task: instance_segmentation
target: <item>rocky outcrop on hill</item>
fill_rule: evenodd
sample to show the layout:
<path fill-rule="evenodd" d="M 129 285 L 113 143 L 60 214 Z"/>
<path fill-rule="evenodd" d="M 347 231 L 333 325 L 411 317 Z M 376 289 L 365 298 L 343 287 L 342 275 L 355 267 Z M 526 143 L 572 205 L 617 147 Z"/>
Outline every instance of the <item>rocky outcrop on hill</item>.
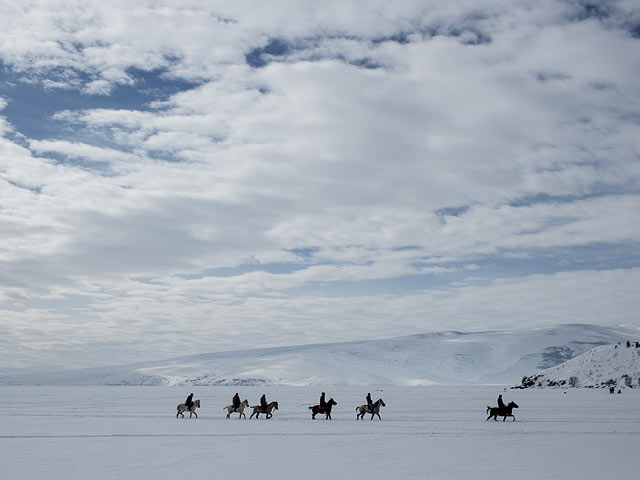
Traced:
<path fill-rule="evenodd" d="M 532 375 L 523 377 L 521 383 L 517 388 L 571 387 L 594 388 L 640 388 L 640 342 L 628 340 L 611 345 L 599 346 L 588 351 L 559 365 L 538 372 Z"/>

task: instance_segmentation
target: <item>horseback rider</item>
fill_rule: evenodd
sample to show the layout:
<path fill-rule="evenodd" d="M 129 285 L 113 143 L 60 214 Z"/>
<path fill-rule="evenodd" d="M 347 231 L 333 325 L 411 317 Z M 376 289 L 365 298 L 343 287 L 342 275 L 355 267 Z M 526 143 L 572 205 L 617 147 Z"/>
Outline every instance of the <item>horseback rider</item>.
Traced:
<path fill-rule="evenodd" d="M 326 407 L 325 392 L 322 392 L 320 397 L 319 406 L 321 410 L 324 410 Z"/>
<path fill-rule="evenodd" d="M 370 412 L 373 412 L 374 406 L 373 402 L 371 398 L 371 394 L 369 392 L 366 397 L 367 405 Z"/>
<path fill-rule="evenodd" d="M 498 406 L 501 411 L 505 409 L 505 405 L 503 401 L 502 396 L 500 393 L 497 400 Z"/>
<path fill-rule="evenodd" d="M 194 394 L 192 393 L 190 393 L 185 402 L 185 406 L 190 410 L 193 405 L 193 398 Z"/>
<path fill-rule="evenodd" d="M 238 409 L 240 407 L 241 403 L 241 401 L 238 393 L 235 393 L 235 394 L 232 401 L 233 409 L 234 411 Z"/>
<path fill-rule="evenodd" d="M 260 399 L 260 404 L 262 411 L 266 413 L 267 411 L 267 406 L 268 406 L 266 398 L 266 394 L 263 394 L 261 398 Z"/>

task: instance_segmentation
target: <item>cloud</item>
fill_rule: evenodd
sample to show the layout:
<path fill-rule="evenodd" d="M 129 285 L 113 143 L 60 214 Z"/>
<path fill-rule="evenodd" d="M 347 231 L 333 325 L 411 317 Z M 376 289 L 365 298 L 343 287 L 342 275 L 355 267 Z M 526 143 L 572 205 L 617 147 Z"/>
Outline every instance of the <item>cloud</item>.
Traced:
<path fill-rule="evenodd" d="M 0 89 L 0 263 L 2 329 L 19 347 L 14 363 L 59 362 L 86 349 L 86 360 L 100 363 L 121 351 L 121 359 L 149 358 L 159 351 L 180 354 L 197 334 L 197 351 L 252 346 L 229 323 L 257 326 L 268 319 L 273 332 L 260 338 L 264 345 L 358 338 L 368 335 L 357 326 L 371 321 L 377 336 L 428 331 L 454 325 L 459 329 L 502 328 L 569 321 L 631 322 L 635 306 L 627 288 L 636 282 L 638 231 L 639 166 L 636 10 L 631 2 L 477 2 L 327 3 L 320 6 L 284 1 L 266 5 L 250 2 L 151 1 L 139 6 L 118 0 L 94 5 L 74 1 L 6 3 L 0 9 L 0 60 L 7 80 Z M 310 327 L 328 318 L 339 318 L 341 328 L 320 330 Z M 574 302 L 571 287 L 588 293 Z"/>

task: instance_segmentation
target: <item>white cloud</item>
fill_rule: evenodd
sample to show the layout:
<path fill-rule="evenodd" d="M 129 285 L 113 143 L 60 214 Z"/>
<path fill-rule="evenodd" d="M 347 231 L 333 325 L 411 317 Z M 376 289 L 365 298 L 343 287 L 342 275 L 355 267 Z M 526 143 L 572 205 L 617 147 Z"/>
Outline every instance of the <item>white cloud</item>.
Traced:
<path fill-rule="evenodd" d="M 132 282 L 104 284 L 99 290 L 91 292 L 91 285 L 81 286 L 81 291 L 92 300 L 78 307 L 82 322 L 48 308 L 32 308 L 22 312 L 4 311 L 2 316 L 8 320 L 3 329 L 9 333 L 12 343 L 45 350 L 52 364 L 65 364 L 69 355 L 86 365 L 97 365 L 109 362 L 117 338 L 119 361 L 124 362 L 145 358 L 167 357 L 193 353 L 254 347 L 254 339 L 245 332 L 261 331 L 261 346 L 306 343 L 310 329 L 314 332 L 314 341 L 334 341 L 395 336 L 433 330 L 481 330 L 543 326 L 568 322 L 601 324 L 605 316 L 608 324 L 633 323 L 639 305 L 635 287 L 640 279 L 638 269 L 601 272 L 589 271 L 541 275 L 492 281 L 484 285 L 469 282 L 452 289 L 430 290 L 404 295 L 325 296 L 301 295 L 290 297 L 263 295 L 246 297 L 240 289 L 234 294 L 227 284 L 233 282 L 240 288 L 247 283 L 261 284 L 260 280 L 248 278 L 242 280 L 217 278 L 193 280 L 167 279 L 153 283 Z M 1 351 L 5 358 L 19 359 L 21 366 L 37 364 L 40 356 L 28 350 L 17 352 Z M 60 295 L 70 295 L 73 291 L 60 291 Z"/>
<path fill-rule="evenodd" d="M 229 322 L 255 323 L 268 318 L 274 327 L 265 344 L 303 342 L 309 326 L 321 319 L 340 318 L 342 329 L 314 332 L 313 340 L 359 337 L 357 324 L 371 318 L 381 335 L 447 328 L 472 329 L 476 326 L 573 322 L 576 315 L 601 323 L 626 321 L 635 307 L 625 286 L 636 283 L 635 259 L 624 256 L 640 239 L 637 208 L 640 174 L 637 134 L 639 106 L 637 39 L 629 31 L 634 5 L 619 1 L 602 20 L 585 18 L 579 2 L 387 2 L 311 4 L 235 2 L 184 2 L 150 1 L 141 6 L 118 0 L 92 5 L 74 1 L 5 3 L 0 8 L 0 59 L 13 80 L 0 96 L 0 226 L 2 230 L 0 307 L 12 321 L 3 327 L 33 363 L 53 353 L 34 354 L 34 345 L 58 345 L 69 332 L 80 332 L 67 342 L 106 352 L 140 347 L 153 354 L 152 341 L 143 334 L 151 330 L 168 352 L 178 353 L 195 330 L 204 349 L 249 345 L 226 327 Z M 532 263 L 558 249 L 600 248 L 605 258 L 594 271 L 502 280 L 503 270 L 491 274 L 488 262 Z M 75 97 L 73 102 L 43 116 L 38 137 L 28 138 L 12 124 L 23 86 Z M 568 286 L 590 289 L 591 314 L 573 299 Z M 416 293 L 401 282 L 410 277 L 430 278 L 429 289 Z M 253 69 L 245 56 L 262 52 L 263 67 Z M 486 284 L 464 282 L 471 272 Z M 135 343 L 119 341 L 121 328 Z M 618 290 L 608 289 L 603 279 L 612 279 Z M 572 260 L 555 270 L 576 268 Z M 210 274 L 227 268 L 227 277 Z M 375 296 L 373 284 L 387 294 Z"/>

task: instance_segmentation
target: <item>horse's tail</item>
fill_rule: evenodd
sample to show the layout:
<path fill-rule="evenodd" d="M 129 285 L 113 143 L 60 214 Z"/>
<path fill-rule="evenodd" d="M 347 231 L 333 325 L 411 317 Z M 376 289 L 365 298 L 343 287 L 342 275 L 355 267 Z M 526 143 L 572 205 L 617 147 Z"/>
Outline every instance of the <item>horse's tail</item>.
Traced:
<path fill-rule="evenodd" d="M 491 408 L 492 407 L 488 406 L 487 407 L 486 413 L 490 413 L 489 412 Z"/>
<path fill-rule="evenodd" d="M 314 407 L 313 406 L 309 406 L 308 409 L 313 410 Z"/>

